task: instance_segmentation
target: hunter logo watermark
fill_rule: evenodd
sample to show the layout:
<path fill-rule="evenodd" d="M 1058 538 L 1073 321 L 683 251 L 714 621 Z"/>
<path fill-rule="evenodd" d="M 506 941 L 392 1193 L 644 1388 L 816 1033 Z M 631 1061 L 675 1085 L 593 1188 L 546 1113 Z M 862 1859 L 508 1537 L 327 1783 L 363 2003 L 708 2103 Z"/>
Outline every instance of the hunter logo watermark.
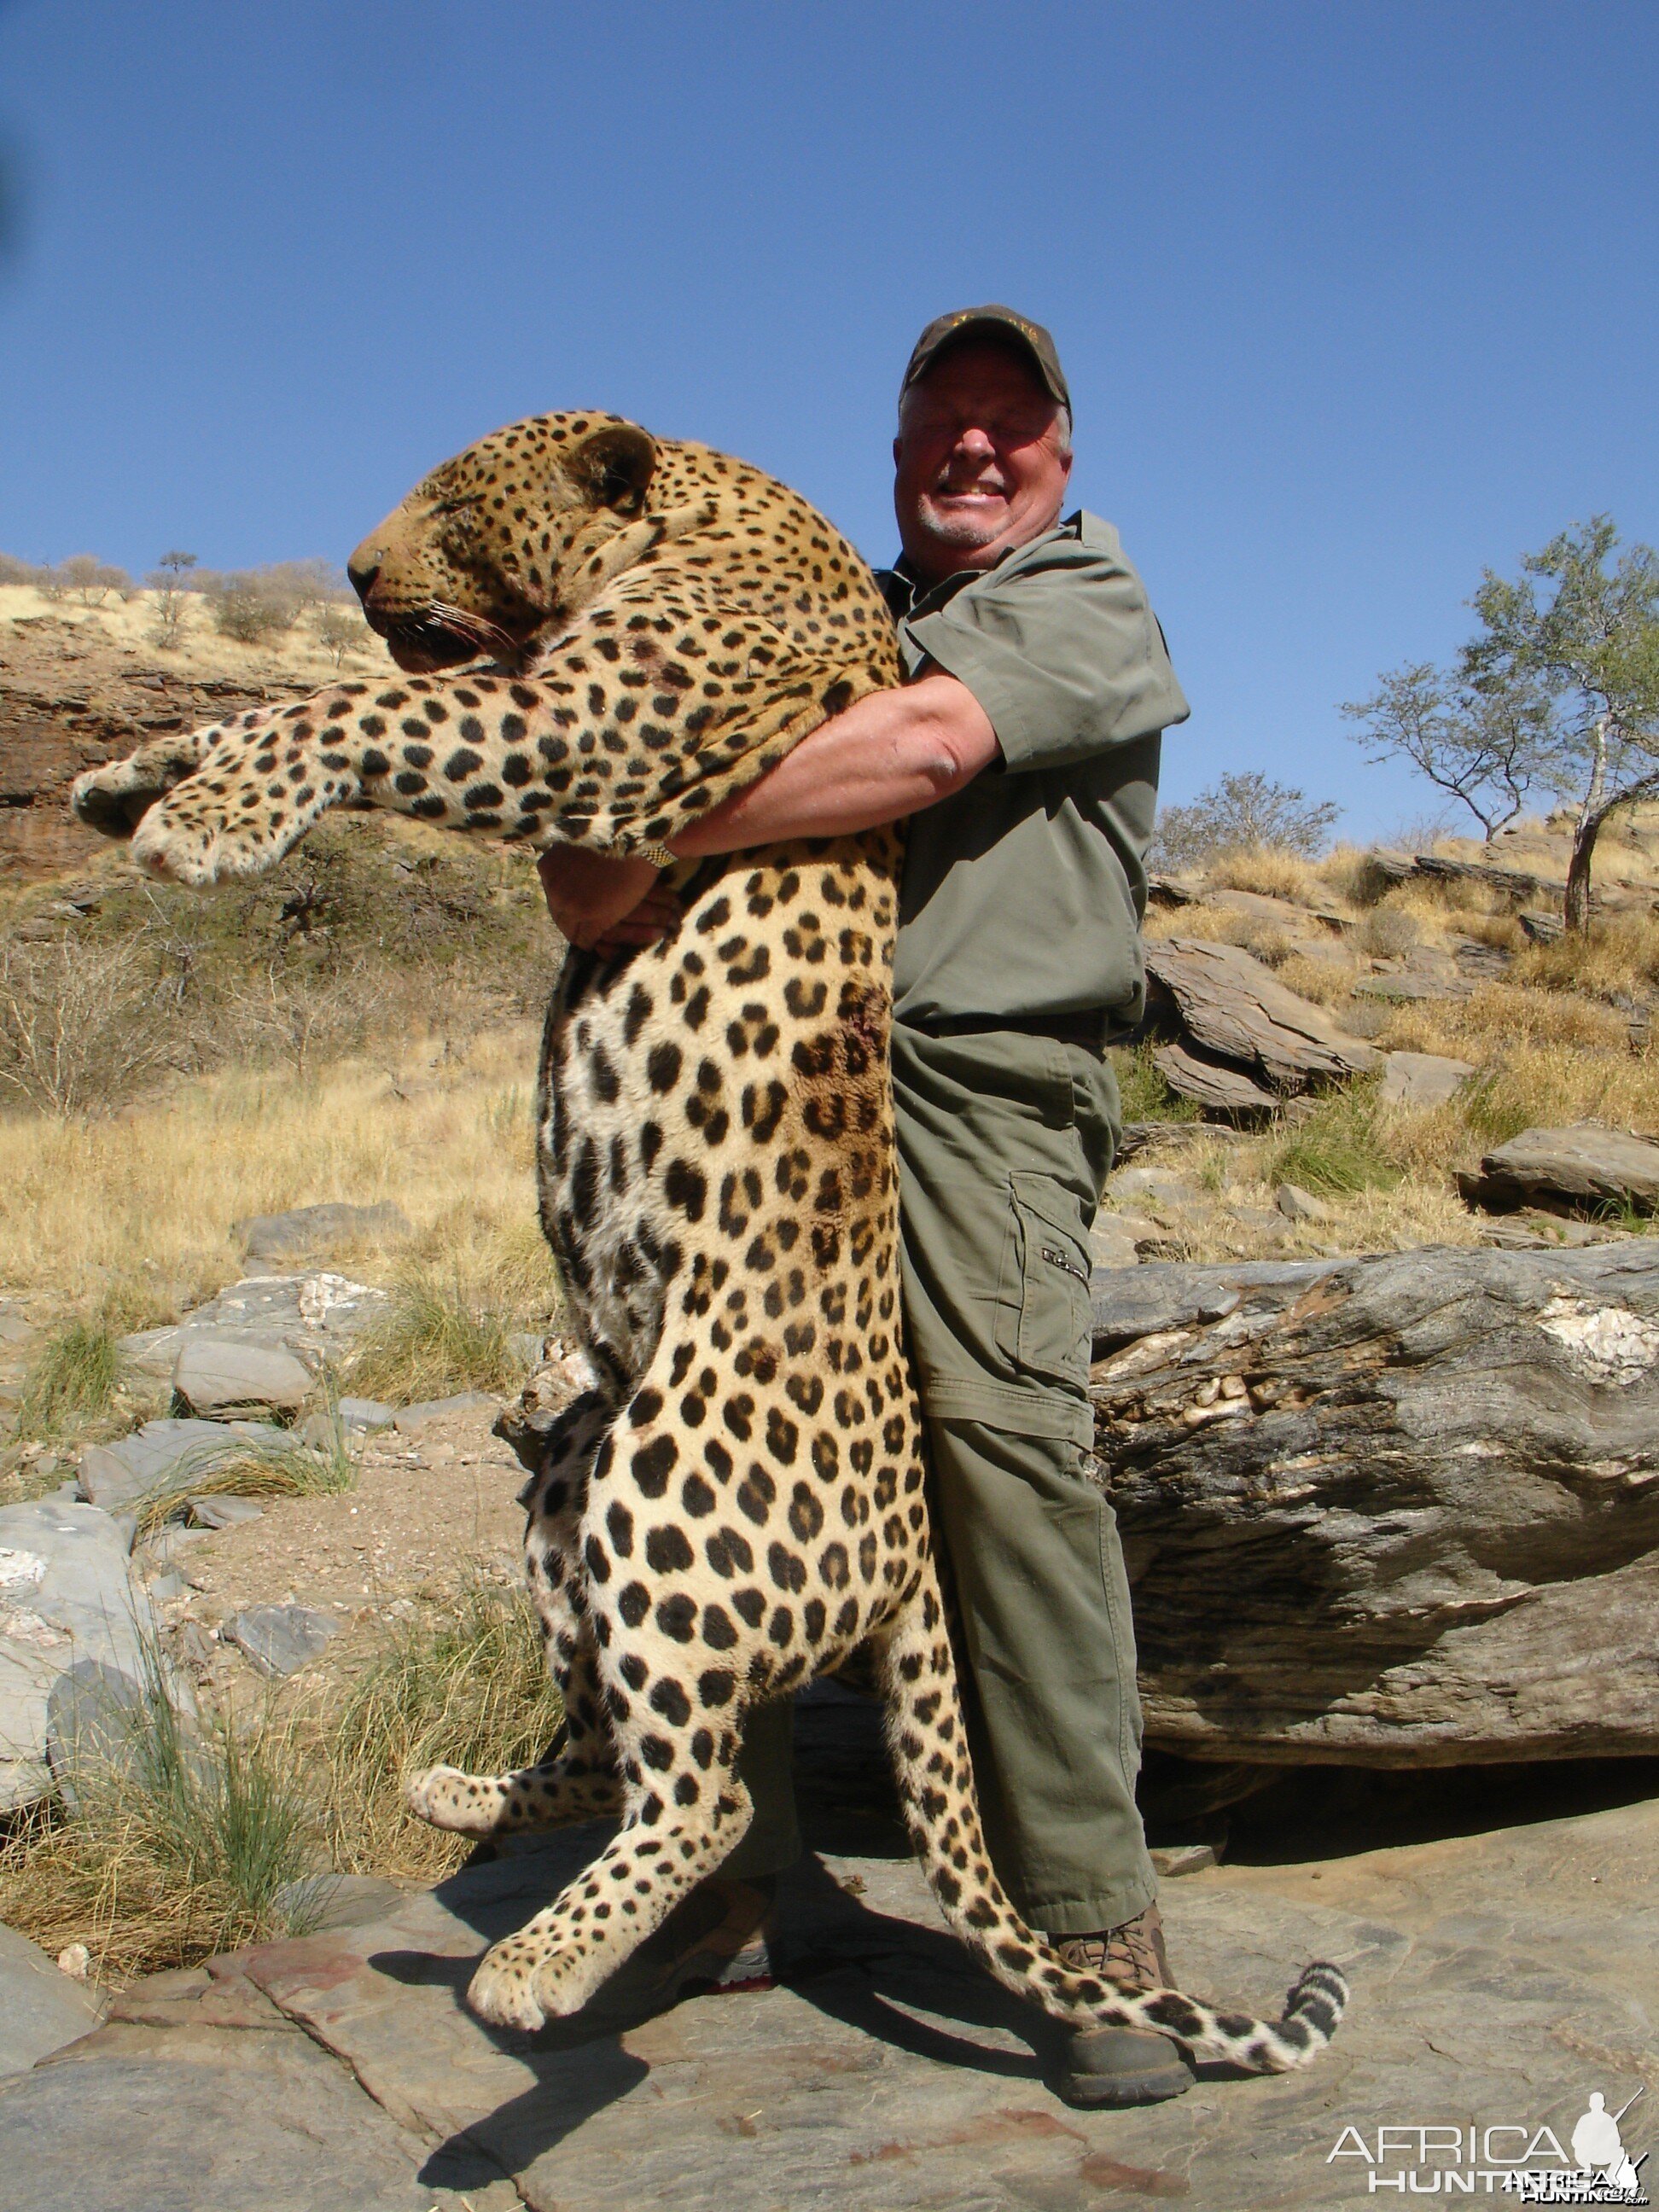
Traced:
<path fill-rule="evenodd" d="M 1620 2125 L 1644 2091 L 1641 2087 L 1616 2112 L 1608 2112 L 1603 2093 L 1594 2091 L 1565 2146 L 1549 2124 L 1509 2121 L 1482 2124 L 1383 2124 L 1367 2132 L 1354 2125 L 1346 2126 L 1326 2156 L 1327 2165 L 1352 2160 L 1355 2182 L 1363 2169 L 1368 2195 L 1393 2191 L 1402 2196 L 1510 2195 L 1523 2203 L 1647 2205 L 1650 2201 L 1640 2172 L 1648 2154 L 1633 2155 L 1623 2141 Z"/>

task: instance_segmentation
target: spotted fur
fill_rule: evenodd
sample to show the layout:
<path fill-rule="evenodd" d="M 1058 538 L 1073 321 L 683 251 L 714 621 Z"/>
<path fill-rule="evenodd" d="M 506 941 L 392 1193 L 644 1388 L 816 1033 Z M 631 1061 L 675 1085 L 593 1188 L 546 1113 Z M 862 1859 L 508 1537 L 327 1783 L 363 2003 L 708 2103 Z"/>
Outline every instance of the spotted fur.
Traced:
<path fill-rule="evenodd" d="M 931 1886 L 951 1923 L 1000 1980 L 1066 2021 L 1157 2027 L 1201 2056 L 1267 2071 L 1304 2063 L 1328 2039 L 1346 1995 L 1334 1967 L 1308 1967 L 1278 2024 L 1215 2012 L 1173 1990 L 1129 1992 L 1063 1965 L 1024 1923 L 996 1881 L 981 1834 L 925 1496 L 922 1432 L 901 1336 L 896 1161 L 887 1056 L 899 836 L 883 830 L 674 866 L 667 878 L 684 911 L 678 935 L 622 958 L 568 957 L 546 1024 L 538 1099 L 539 1202 L 598 1379 L 553 1428 L 526 1489 L 528 1568 L 569 1721 L 560 1755 L 520 1773 L 479 1778 L 441 1767 L 413 1783 L 411 1807 L 435 1825 L 480 1835 L 617 1814 L 617 1837 L 550 1907 L 486 1954 L 469 1996 L 483 2018 L 526 2029 L 575 2010 L 744 1833 L 753 1809 L 735 1767 L 746 1713 L 868 1646 L 874 1656 L 903 1806 Z M 651 847 L 765 770 L 828 714 L 899 678 L 894 638 L 872 580 L 852 548 L 802 500 L 744 463 L 600 416 L 540 416 L 486 438 L 428 477 L 353 556 L 352 577 L 407 677 L 389 685 L 353 683 L 156 747 L 80 780 L 75 805 L 155 872 L 196 884 L 268 868 L 326 807 L 349 798 L 540 848 L 563 841 L 625 853 Z"/>

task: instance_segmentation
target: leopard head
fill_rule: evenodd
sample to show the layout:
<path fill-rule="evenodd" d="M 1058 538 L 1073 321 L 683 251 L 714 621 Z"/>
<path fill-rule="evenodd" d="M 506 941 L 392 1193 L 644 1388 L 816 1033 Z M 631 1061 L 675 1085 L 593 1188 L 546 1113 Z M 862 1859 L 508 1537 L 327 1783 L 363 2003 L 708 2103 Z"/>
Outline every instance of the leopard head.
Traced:
<path fill-rule="evenodd" d="M 433 471 L 355 550 L 347 568 L 370 625 L 383 637 L 399 667 L 425 673 L 484 656 L 514 659 L 540 632 L 573 614 L 582 602 L 584 571 L 597 578 L 604 544 L 642 514 L 658 455 L 655 442 L 640 428 L 614 416 L 574 412 L 538 416 L 495 432 Z"/>

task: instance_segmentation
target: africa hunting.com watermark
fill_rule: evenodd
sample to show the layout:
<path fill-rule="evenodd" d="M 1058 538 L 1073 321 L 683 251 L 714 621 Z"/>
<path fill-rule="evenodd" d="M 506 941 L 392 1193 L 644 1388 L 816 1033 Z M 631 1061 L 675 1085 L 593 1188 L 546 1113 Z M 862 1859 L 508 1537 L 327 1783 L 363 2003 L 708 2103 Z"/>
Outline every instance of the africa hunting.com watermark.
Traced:
<path fill-rule="evenodd" d="M 1401 2197 L 1508 2194 L 1527 2203 L 1648 2205 L 1650 2200 L 1640 2174 L 1647 2153 L 1633 2158 L 1623 2142 L 1620 2124 L 1644 2091 L 1640 2089 L 1615 2112 L 1608 2112 L 1602 2092 L 1594 2092 L 1565 2146 L 1548 2124 L 1500 2122 L 1486 2125 L 1382 2124 L 1367 2132 L 1354 2125 L 1346 2126 L 1326 2156 L 1327 2166 L 1350 2160 L 1355 2181 L 1363 2170 L 1368 2195 L 1397 2191 Z"/>

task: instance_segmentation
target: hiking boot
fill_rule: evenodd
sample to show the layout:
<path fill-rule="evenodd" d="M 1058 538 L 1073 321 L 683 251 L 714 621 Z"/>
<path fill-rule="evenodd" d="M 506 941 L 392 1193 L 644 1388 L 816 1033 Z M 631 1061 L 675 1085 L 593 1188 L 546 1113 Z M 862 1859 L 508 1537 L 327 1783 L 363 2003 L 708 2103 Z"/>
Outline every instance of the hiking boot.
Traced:
<path fill-rule="evenodd" d="M 656 2004 L 665 2006 L 690 1995 L 767 1990 L 775 1985 L 769 1934 L 776 1887 L 774 1876 L 745 1881 L 716 1875 L 701 1883 L 677 1908 L 629 1964 L 641 1978 L 641 1988 Z"/>
<path fill-rule="evenodd" d="M 1075 2106 L 1111 2108 L 1161 2101 L 1185 2093 L 1197 2077 L 1182 2048 L 1161 2033 L 1117 2027 L 1073 2030 L 1069 2033 L 1055 2087 L 1063 2100 Z M 1155 1904 L 1116 1929 L 1060 1940 L 1052 1946 L 1061 1960 L 1073 1970 L 1098 1975 L 1127 1989 L 1141 1990 L 1170 1986 L 1170 1979 L 1160 1918 Z"/>

